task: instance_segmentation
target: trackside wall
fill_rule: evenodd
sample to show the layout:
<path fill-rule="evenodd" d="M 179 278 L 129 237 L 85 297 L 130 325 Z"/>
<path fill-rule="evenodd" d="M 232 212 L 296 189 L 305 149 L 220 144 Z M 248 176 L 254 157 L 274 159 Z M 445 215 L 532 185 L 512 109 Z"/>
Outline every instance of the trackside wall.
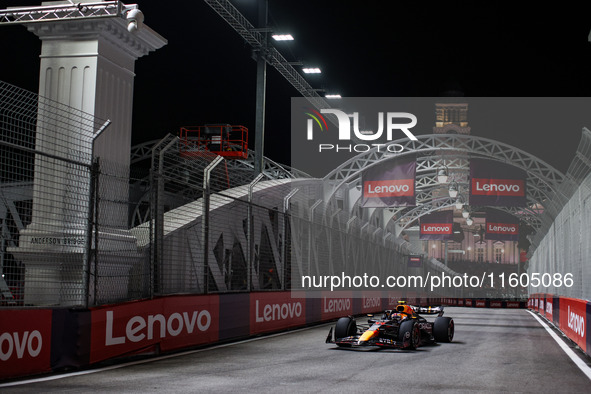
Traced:
<path fill-rule="evenodd" d="M 528 301 L 528 308 L 537 312 L 562 331 L 565 335 L 577 344 L 586 354 L 591 356 L 591 329 L 588 324 L 591 320 L 591 302 L 572 298 L 541 293 L 531 295 Z"/>
<path fill-rule="evenodd" d="M 170 296 L 154 299 L 102 306 L 88 309 L 58 309 L 0 310 L 0 380 L 5 379 L 81 367 L 107 360 L 141 354 L 156 354 L 284 330 L 336 319 L 343 316 L 372 313 L 394 308 L 401 298 L 412 304 L 439 304 L 480 307 L 525 307 L 525 303 L 506 301 L 440 298 L 427 299 L 397 292 L 370 292 L 355 293 L 346 292 L 326 292 L 319 298 L 306 298 L 304 293 L 270 292 Z"/>

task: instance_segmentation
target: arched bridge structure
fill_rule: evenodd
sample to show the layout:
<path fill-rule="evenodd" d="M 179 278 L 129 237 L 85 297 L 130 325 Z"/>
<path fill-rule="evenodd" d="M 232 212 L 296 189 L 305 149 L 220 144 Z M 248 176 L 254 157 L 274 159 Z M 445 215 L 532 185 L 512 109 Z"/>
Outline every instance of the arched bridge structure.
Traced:
<path fill-rule="evenodd" d="M 268 162 L 272 168 L 254 179 L 248 162 L 221 160 L 210 170 L 214 157 L 191 160 L 180 158 L 177 153 L 175 138 L 170 136 L 139 156 L 152 159 L 152 181 L 156 180 L 144 194 L 152 220 L 143 220 L 165 230 L 153 230 L 153 244 L 157 252 L 152 257 L 161 277 L 158 287 L 161 291 L 222 291 L 290 288 L 301 275 L 320 275 L 335 268 L 335 261 L 344 261 L 348 272 L 357 273 L 371 269 L 385 274 L 384 267 L 394 268 L 395 274 L 414 272 L 406 267 L 405 256 L 424 253 L 420 246 L 405 241 L 399 235 L 423 215 L 439 210 L 454 207 L 458 199 L 446 195 L 448 184 L 440 184 L 437 179 L 438 170 L 445 168 L 459 187 L 465 204 L 469 206 L 467 193 L 470 158 L 487 159 L 511 165 L 527 173 L 527 207 L 495 207 L 518 217 L 535 231 L 530 240 L 540 240 L 577 187 L 577 181 L 573 176 L 565 175 L 542 160 L 524 151 L 498 141 L 469 135 L 437 134 L 419 136 L 417 141 L 402 139 L 391 143 L 404 146 L 404 150 L 396 155 L 375 149 L 350 159 L 321 179 L 312 178 L 301 172 Z M 362 171 L 388 160 L 411 155 L 416 158 L 416 207 L 392 208 L 360 208 Z M 453 272 L 436 260 L 427 258 L 423 270 Z M 149 232 L 147 223 L 134 226 L 138 234 Z M 206 210 L 210 215 L 209 223 L 203 223 Z M 192 252 L 182 252 L 184 243 Z M 183 278 L 185 285 L 178 285 L 179 278 Z M 208 175 L 209 187 L 203 183 Z M 134 223 L 142 215 L 134 215 Z M 143 245 L 147 247 L 152 244 L 147 241 Z"/>
<path fill-rule="evenodd" d="M 577 187 L 577 183 L 572 177 L 562 173 L 544 161 L 520 149 L 498 141 L 470 135 L 450 134 L 417 135 L 417 140 L 401 139 L 391 143 L 402 147 L 399 153 L 390 153 L 385 147 L 375 148 L 352 158 L 329 173 L 324 179 L 324 198 L 328 205 L 348 207 L 349 211 L 369 221 L 387 226 L 397 225 L 397 233 L 410 226 L 423 215 L 439 210 L 454 207 L 458 199 L 447 196 L 448 182 L 444 184 L 439 183 L 437 178 L 438 172 L 442 169 L 454 175 L 453 181 L 460 189 L 460 198 L 465 205 L 470 205 L 467 196 L 469 188 L 469 159 L 474 158 L 486 159 L 510 165 L 525 172 L 527 176 L 526 185 L 527 206 L 518 208 L 514 207 L 494 207 L 519 217 L 536 231 L 537 238 L 543 235 Z M 387 160 L 412 155 L 416 158 L 416 207 L 405 207 L 380 209 L 372 208 L 360 209 L 361 195 L 361 174 L 366 170 Z M 435 193 L 440 188 L 443 193 Z"/>

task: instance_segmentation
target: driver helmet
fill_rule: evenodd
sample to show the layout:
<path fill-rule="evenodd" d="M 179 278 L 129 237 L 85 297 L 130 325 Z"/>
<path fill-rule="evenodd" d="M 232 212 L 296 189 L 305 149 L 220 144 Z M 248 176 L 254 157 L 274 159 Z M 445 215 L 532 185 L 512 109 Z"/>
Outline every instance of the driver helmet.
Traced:
<path fill-rule="evenodd" d="M 406 304 L 406 302 L 404 301 L 399 301 L 397 306 L 396 308 L 396 312 L 404 316 L 412 315 L 414 311 L 413 310 L 410 305 Z"/>

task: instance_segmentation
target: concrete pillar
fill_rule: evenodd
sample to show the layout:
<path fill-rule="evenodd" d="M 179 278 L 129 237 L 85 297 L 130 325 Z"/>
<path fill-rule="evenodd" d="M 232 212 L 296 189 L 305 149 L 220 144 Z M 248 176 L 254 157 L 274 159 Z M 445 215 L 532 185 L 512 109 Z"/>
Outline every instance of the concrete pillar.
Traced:
<path fill-rule="evenodd" d="M 129 253 L 130 260 L 123 262 L 107 253 L 99 258 L 101 272 L 106 275 L 111 271 L 121 274 L 128 271 L 137 252 L 136 241 L 128 230 L 126 205 L 112 202 L 129 200 L 128 189 L 134 73 L 135 60 L 165 45 L 167 41 L 140 21 L 138 30 L 128 29 L 129 20 L 118 17 L 80 20 L 64 20 L 30 24 L 27 28 L 42 40 L 39 95 L 52 101 L 40 100 L 39 104 L 36 149 L 50 155 L 90 164 L 93 156 L 99 159 L 106 173 L 118 177 L 103 177 L 99 180 L 100 192 L 99 220 L 100 224 L 99 245 L 101 252 L 116 251 Z M 35 168 L 32 222 L 20 235 L 19 246 L 10 251 L 25 263 L 25 303 L 29 305 L 79 305 L 85 303 L 84 272 L 85 239 L 88 223 L 90 172 L 82 166 L 38 154 L 35 159 Z M 78 119 L 87 115 L 64 108 L 63 112 L 53 101 L 84 112 L 92 118 L 109 119 L 112 123 L 99 137 L 95 135 L 101 124 Z M 125 297 L 127 290 L 124 285 L 114 290 Z M 45 2 L 43 5 L 68 4 L 68 1 Z"/>

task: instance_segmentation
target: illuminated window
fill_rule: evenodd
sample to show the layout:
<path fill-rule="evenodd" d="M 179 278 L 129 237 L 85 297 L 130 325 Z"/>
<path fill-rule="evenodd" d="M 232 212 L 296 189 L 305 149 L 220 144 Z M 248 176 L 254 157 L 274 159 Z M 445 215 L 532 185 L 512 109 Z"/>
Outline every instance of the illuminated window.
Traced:
<path fill-rule="evenodd" d="M 484 262 L 484 258 L 485 252 L 484 248 L 480 247 L 478 248 L 477 249 L 477 261 L 480 262 Z"/>
<path fill-rule="evenodd" d="M 501 263 L 503 259 L 502 260 L 503 254 L 503 250 L 504 249 L 496 247 L 498 248 L 495 248 L 495 260 L 497 263 Z"/>

